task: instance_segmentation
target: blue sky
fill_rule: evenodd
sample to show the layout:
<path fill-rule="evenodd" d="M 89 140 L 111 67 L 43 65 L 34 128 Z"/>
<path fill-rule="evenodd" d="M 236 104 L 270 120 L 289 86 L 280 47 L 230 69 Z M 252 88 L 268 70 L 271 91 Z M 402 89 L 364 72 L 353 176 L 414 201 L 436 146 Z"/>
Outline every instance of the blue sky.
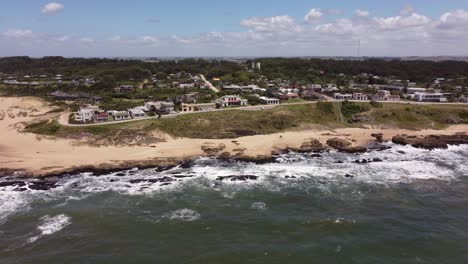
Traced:
<path fill-rule="evenodd" d="M 59 0 L 55 1 L 33 0 L 2 0 L 0 12 L 0 39 L 4 44 L 0 51 L 0 56 L 21 55 L 41 56 L 46 55 L 81 56 L 221 56 L 235 56 L 246 55 L 253 56 L 354 55 L 354 44 L 359 39 L 363 41 L 365 55 L 374 56 L 426 55 L 467 55 L 456 43 L 464 43 L 468 21 L 468 0 L 412 0 L 375 1 L 365 0 L 356 1 L 254 0 L 221 1 L 209 0 L 200 1 L 186 0 L 160 1 L 140 0 L 127 1 L 123 0 Z"/>

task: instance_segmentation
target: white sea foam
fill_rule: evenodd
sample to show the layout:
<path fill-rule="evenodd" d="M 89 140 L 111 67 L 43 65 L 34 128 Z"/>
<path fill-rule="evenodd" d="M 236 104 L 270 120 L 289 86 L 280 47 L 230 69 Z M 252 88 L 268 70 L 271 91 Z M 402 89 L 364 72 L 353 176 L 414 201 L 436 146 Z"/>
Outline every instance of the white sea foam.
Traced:
<path fill-rule="evenodd" d="M 273 192 L 282 190 L 286 187 L 303 188 L 308 188 L 312 186 L 326 192 L 329 187 L 327 183 L 333 184 L 337 187 L 355 183 L 387 185 L 395 183 L 410 183 L 416 180 L 433 179 L 451 181 L 468 174 L 468 145 L 456 146 L 451 146 L 446 150 L 427 150 L 414 148 L 410 146 L 400 146 L 389 143 L 392 148 L 384 151 L 376 151 L 360 154 L 350 154 L 334 152 L 324 153 L 318 158 L 312 158 L 307 155 L 293 153 L 280 156 L 277 163 L 265 164 L 255 164 L 239 162 L 228 162 L 205 158 L 195 161 L 191 168 L 176 168 L 163 172 L 157 172 L 153 169 L 128 171 L 121 174 L 113 173 L 97 177 L 86 173 L 64 178 L 59 183 L 60 187 L 47 191 L 34 191 L 28 189 L 22 192 L 14 191 L 15 187 L 11 186 L 0 188 L 0 224 L 15 212 L 27 210 L 33 201 L 47 202 L 57 200 L 63 200 L 62 206 L 75 199 L 84 199 L 90 195 L 110 191 L 120 193 L 124 195 L 152 195 L 161 192 L 176 192 L 190 187 L 212 188 L 220 192 L 223 197 L 234 199 L 236 195 L 244 190 L 261 187 Z M 244 181 L 218 181 L 217 177 L 251 175 L 257 176 L 258 180 Z M 174 181 L 169 183 L 144 181 L 159 179 L 163 177 L 171 177 Z M 355 160 L 369 160 L 378 159 L 383 161 L 361 164 L 355 164 Z M 355 178 L 346 178 L 347 173 Z M 130 183 L 139 179 L 143 181 Z M 178 175 L 183 177 L 174 177 Z"/>
<path fill-rule="evenodd" d="M 266 203 L 262 202 L 254 202 L 253 204 L 252 202 L 251 209 L 252 209 L 260 211 L 264 211 L 268 208 L 267 207 Z"/>
<path fill-rule="evenodd" d="M 163 215 L 163 219 L 164 218 L 174 221 L 180 221 L 189 222 L 198 220 L 200 218 L 200 214 L 196 211 L 189 209 L 185 208 L 183 209 L 179 209 Z"/>
<path fill-rule="evenodd" d="M 61 230 L 67 226 L 71 224 L 71 218 L 65 214 L 61 214 L 56 216 L 52 217 L 48 215 L 45 216 L 40 219 L 41 223 L 37 228 L 41 233 L 37 236 L 32 237 L 28 239 L 28 243 L 32 243 L 36 241 L 40 238 L 44 236 L 51 235 Z"/>

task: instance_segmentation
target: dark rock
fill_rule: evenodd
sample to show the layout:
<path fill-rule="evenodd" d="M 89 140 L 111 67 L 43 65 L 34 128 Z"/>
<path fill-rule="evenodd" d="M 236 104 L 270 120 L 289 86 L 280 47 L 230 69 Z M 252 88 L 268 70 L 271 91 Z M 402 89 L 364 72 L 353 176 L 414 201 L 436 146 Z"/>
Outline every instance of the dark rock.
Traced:
<path fill-rule="evenodd" d="M 126 176 L 126 174 L 124 173 L 119 173 L 115 174 L 115 176 L 122 177 L 122 176 Z"/>
<path fill-rule="evenodd" d="M 253 180 L 257 180 L 258 178 L 258 176 L 248 175 L 243 175 L 241 176 L 220 176 L 215 179 L 218 181 L 227 181 L 225 180 L 234 181 L 242 181 Z"/>
<path fill-rule="evenodd" d="M 300 148 L 289 148 L 288 150 L 300 153 L 319 152 L 323 151 L 326 149 L 325 148 L 321 142 L 319 140 L 315 139 L 309 139 L 305 141 L 304 141 Z"/>
<path fill-rule="evenodd" d="M 176 180 L 170 177 L 165 176 L 165 177 L 153 179 L 135 179 L 128 181 L 132 184 L 135 184 L 144 182 L 153 183 L 159 183 L 172 182 Z"/>
<path fill-rule="evenodd" d="M 468 144 L 468 135 L 464 133 L 460 133 L 453 135 L 431 135 L 423 137 L 408 136 L 402 135 L 396 136 L 392 138 L 392 142 L 396 144 L 405 145 L 410 145 L 417 148 L 430 149 L 428 150 L 439 148 L 445 149 L 448 148 L 448 145 L 453 145 Z"/>
<path fill-rule="evenodd" d="M 188 174 L 190 175 L 178 174 L 176 175 L 172 175 L 172 177 L 177 178 L 190 178 L 195 176 L 193 175 Z"/>
<path fill-rule="evenodd" d="M 285 176 L 285 179 L 295 179 L 298 177 L 292 176 Z"/>
<path fill-rule="evenodd" d="M 37 182 L 30 182 L 28 183 L 28 187 L 33 190 L 42 190 L 44 191 L 56 188 L 58 187 L 56 184 L 56 182 L 48 182 L 41 181 Z"/>
<path fill-rule="evenodd" d="M 383 134 L 381 133 L 374 133 L 370 135 L 375 138 L 377 138 L 375 139 L 379 142 L 383 142 Z"/>
<path fill-rule="evenodd" d="M 173 184 L 169 182 L 164 183 L 160 184 L 160 186 L 167 186 Z"/>
<path fill-rule="evenodd" d="M 0 182 L 0 187 L 15 186 L 21 187 L 26 185 L 26 183 L 22 181 L 7 181 L 3 182 Z"/>
<path fill-rule="evenodd" d="M 193 161 L 186 161 L 179 165 L 180 168 L 184 169 L 188 169 L 192 167 L 193 167 L 194 163 Z"/>
<path fill-rule="evenodd" d="M 348 178 L 355 178 L 355 176 L 350 174 L 346 174 L 345 177 Z"/>
<path fill-rule="evenodd" d="M 258 156 L 254 157 L 242 156 L 241 157 L 237 157 L 234 159 L 240 161 L 245 162 L 259 164 L 263 164 L 274 163 L 276 162 L 276 158 L 272 156 Z"/>
<path fill-rule="evenodd" d="M 341 164 L 345 163 L 342 161 L 336 161 L 336 163 Z"/>
<path fill-rule="evenodd" d="M 383 162 L 383 160 L 379 158 L 375 158 L 371 161 L 376 162 Z"/>
<path fill-rule="evenodd" d="M 323 157 L 319 154 L 313 154 L 309 157 L 316 158 L 318 158 Z"/>
<path fill-rule="evenodd" d="M 367 149 L 368 148 L 356 146 L 358 147 L 352 147 L 352 143 L 346 140 L 338 138 L 332 138 L 334 139 L 329 139 L 326 144 L 340 151 L 348 153 L 363 153 L 367 151 Z"/>

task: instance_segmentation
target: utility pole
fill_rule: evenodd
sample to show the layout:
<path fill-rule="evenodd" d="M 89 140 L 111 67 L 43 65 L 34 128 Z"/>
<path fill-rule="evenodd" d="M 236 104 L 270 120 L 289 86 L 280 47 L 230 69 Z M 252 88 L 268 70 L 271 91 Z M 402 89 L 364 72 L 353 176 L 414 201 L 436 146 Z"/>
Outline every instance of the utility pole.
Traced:
<path fill-rule="evenodd" d="M 358 42 L 358 49 L 357 56 L 359 62 L 360 60 L 360 55 L 361 43 L 361 39 L 359 39 Z"/>

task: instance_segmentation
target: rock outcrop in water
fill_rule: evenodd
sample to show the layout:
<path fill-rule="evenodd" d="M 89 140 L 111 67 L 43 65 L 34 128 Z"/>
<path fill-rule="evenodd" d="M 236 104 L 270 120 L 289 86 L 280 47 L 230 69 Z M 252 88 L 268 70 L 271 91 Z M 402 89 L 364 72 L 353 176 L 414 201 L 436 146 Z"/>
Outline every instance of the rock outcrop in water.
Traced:
<path fill-rule="evenodd" d="M 353 147 L 351 142 L 347 140 L 338 138 L 332 138 L 327 141 L 327 145 L 340 151 L 348 153 L 363 153 L 367 151 L 368 150 L 364 147 L 357 146 Z"/>
<path fill-rule="evenodd" d="M 415 136 L 401 135 L 392 137 L 392 142 L 396 144 L 403 145 L 410 145 L 417 148 L 430 149 L 435 149 L 439 148 L 444 149 L 448 148 L 448 145 L 453 145 L 468 144 L 468 135 L 464 133 L 461 133 L 453 135 L 432 135 L 421 137 Z"/>

